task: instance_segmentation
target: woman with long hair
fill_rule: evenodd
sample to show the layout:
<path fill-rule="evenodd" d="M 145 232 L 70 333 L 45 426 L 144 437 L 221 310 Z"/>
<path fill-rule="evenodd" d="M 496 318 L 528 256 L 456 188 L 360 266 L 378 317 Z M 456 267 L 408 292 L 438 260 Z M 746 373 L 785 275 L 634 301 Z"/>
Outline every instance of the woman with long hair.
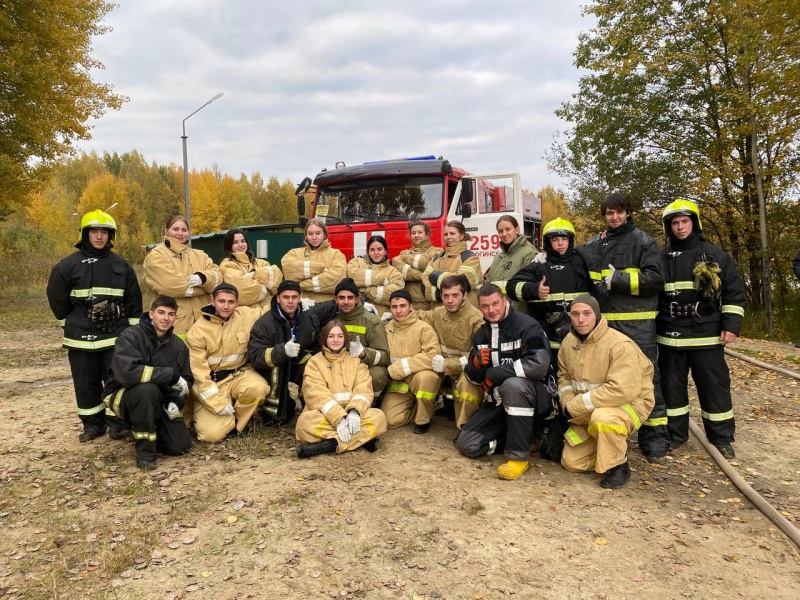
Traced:
<path fill-rule="evenodd" d="M 354 280 L 365 300 L 375 305 L 379 315 L 389 311 L 389 296 L 395 291 L 403 289 L 405 282 L 401 274 L 389 261 L 389 254 L 387 241 L 383 236 L 373 235 L 367 242 L 367 254 L 363 257 L 354 257 L 347 265 L 347 275 Z"/>
<path fill-rule="evenodd" d="M 343 253 L 332 247 L 328 239 L 328 232 L 325 223 L 318 219 L 312 219 L 306 224 L 304 245 L 299 248 L 293 249 L 286 253 L 281 261 L 282 269 L 285 279 L 297 281 L 300 285 L 302 292 L 302 297 L 316 302 L 333 300 L 335 287 L 346 275 L 347 262 Z"/>
<path fill-rule="evenodd" d="M 323 327 L 320 336 L 322 350 L 310 359 L 305 368 L 302 387 L 305 406 L 296 423 L 296 437 L 301 442 L 296 449 L 298 458 L 306 458 L 319 454 L 335 452 L 340 453 L 363 446 L 372 453 L 378 449 L 380 436 L 387 431 L 386 419 L 382 411 L 371 407 L 373 399 L 372 381 L 367 366 L 357 357 L 351 356 L 349 352 L 349 335 L 342 322 L 334 318 Z"/>
<path fill-rule="evenodd" d="M 174 333 L 183 339 L 190 326 L 200 317 L 202 308 L 211 302 L 211 291 L 222 282 L 222 276 L 218 268 L 207 254 L 201 250 L 192 248 L 188 245 L 190 236 L 189 224 L 181 214 L 170 218 L 165 225 L 163 232 L 164 237 L 163 242 L 155 246 L 146 256 L 144 262 L 145 283 L 155 296 L 167 296 L 175 298 L 178 303 L 177 317 L 174 326 Z"/>
<path fill-rule="evenodd" d="M 238 290 L 239 306 L 246 306 L 256 305 L 265 309 L 269 307 L 271 298 L 276 292 L 277 288 L 283 280 L 283 275 L 278 265 L 272 265 L 264 259 L 256 258 L 249 245 L 245 232 L 240 228 L 233 228 L 228 231 L 223 240 L 223 259 L 220 264 L 220 269 L 224 282 L 234 285 Z"/>
<path fill-rule="evenodd" d="M 405 282 L 405 289 L 411 294 L 414 306 L 419 310 L 432 308 L 430 302 L 425 298 L 424 287 L 422 283 L 422 277 L 425 270 L 432 259 L 443 252 L 442 248 L 432 245 L 430 240 L 431 230 L 429 224 L 421 220 L 409 221 L 408 229 L 412 244 L 411 248 L 401 251 L 399 255 L 393 259 L 392 264 L 401 274 Z"/>
<path fill-rule="evenodd" d="M 426 300 L 434 307 L 441 305 L 441 284 L 448 275 L 464 276 L 469 285 L 468 299 L 477 307 L 477 290 L 482 283 L 481 272 L 481 266 L 479 257 L 467 249 L 467 242 L 471 239 L 462 223 L 456 220 L 447 222 L 443 234 L 445 245 L 445 250 L 431 260 L 422 277 Z"/>
<path fill-rule="evenodd" d="M 532 262 L 538 251 L 520 231 L 520 227 L 516 218 L 510 215 L 503 215 L 497 220 L 496 227 L 500 245 L 500 252 L 495 256 L 491 265 L 485 274 L 484 279 L 486 283 L 492 283 L 498 286 L 505 294 L 507 283 L 517 272 Z M 518 310 L 527 313 L 526 302 L 514 302 L 514 307 Z"/>

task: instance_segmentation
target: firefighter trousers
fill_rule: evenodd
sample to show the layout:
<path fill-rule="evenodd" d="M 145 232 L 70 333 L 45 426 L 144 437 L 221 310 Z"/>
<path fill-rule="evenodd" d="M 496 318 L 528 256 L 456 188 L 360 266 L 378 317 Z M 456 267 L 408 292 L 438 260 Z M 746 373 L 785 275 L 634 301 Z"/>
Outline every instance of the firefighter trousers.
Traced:
<path fill-rule="evenodd" d="M 565 441 L 561 461 L 562 465 L 568 472 L 585 472 L 593 470 L 600 474 L 627 461 L 627 437 L 640 426 L 639 418 L 630 406 L 626 405 L 629 410 L 619 407 L 596 408 L 587 418 L 571 419 L 569 428 L 565 434 Z"/>
<path fill-rule="evenodd" d="M 646 455 L 664 456 L 670 449 L 670 439 L 666 406 L 662 391 L 661 378 L 658 355 L 659 349 L 657 344 L 648 344 L 644 345 L 637 342 L 641 350 L 653 364 L 653 376 L 655 405 L 648 418 L 643 422 L 638 434 L 638 441 L 641 451 Z"/>
<path fill-rule="evenodd" d="M 174 456 L 185 454 L 191 448 L 191 436 L 181 416 L 171 421 L 164 410 L 165 399 L 160 387 L 151 383 L 142 383 L 127 389 L 121 389 L 116 394 L 108 396 L 104 399 L 107 410 L 123 421 L 132 432 L 137 456 L 147 462 L 153 462 L 159 453 Z"/>
<path fill-rule="evenodd" d="M 453 392 L 453 397 L 457 427 L 460 431 L 476 411 L 477 412 L 485 396 L 483 388 L 471 383 L 462 372 L 455 385 Z"/>
<path fill-rule="evenodd" d="M 83 424 L 84 431 L 98 431 L 103 434 L 106 430 L 105 406 L 102 397 L 102 392 L 106 375 L 108 371 L 113 353 L 113 347 L 106 350 L 92 352 L 68 348 L 68 358 L 70 365 L 78 410 L 78 414 Z"/>
<path fill-rule="evenodd" d="M 383 392 L 390 380 L 387 367 L 379 365 L 368 366 L 369 373 L 371 378 L 373 391 L 375 398 L 376 398 Z"/>
<path fill-rule="evenodd" d="M 338 443 L 337 454 L 358 448 L 367 442 L 384 434 L 387 429 L 387 422 L 384 414 L 380 409 L 368 408 L 361 417 L 361 427 L 358 433 L 352 434 L 349 442 L 344 442 L 338 439 L 336 427 L 330 424 L 321 412 L 316 410 L 304 410 L 298 418 L 296 426 L 296 438 L 303 443 L 312 443 L 327 439 L 336 439 Z"/>
<path fill-rule="evenodd" d="M 549 393 L 543 382 L 516 377 L 511 377 L 502 383 L 495 392 L 501 399 L 499 404 L 492 398 L 487 399 L 463 427 L 457 438 L 457 448 L 462 455 L 473 458 L 491 454 L 502 450 L 509 459 L 527 461 L 530 457 L 530 446 L 534 439 L 537 422 L 540 424 L 553 411 Z"/>
<path fill-rule="evenodd" d="M 392 429 L 408 424 L 413 420 L 416 425 L 424 425 L 430 422 L 434 411 L 434 402 L 441 384 L 441 380 L 438 374 L 431 370 L 424 370 L 413 374 L 403 380 L 391 380 L 381 404 L 381 409 L 385 415 L 388 429 Z"/>
<path fill-rule="evenodd" d="M 256 372 L 251 367 L 247 366 L 217 384 L 220 396 L 227 399 L 228 403 L 234 406 L 235 415 L 218 415 L 201 402 L 195 401 L 193 408 L 193 418 L 198 440 L 208 442 L 219 442 L 228 434 L 235 429 L 239 432 L 243 431 L 258 407 L 262 405 L 270 389 L 268 383 Z"/>
<path fill-rule="evenodd" d="M 689 418 L 688 376 L 690 371 L 697 390 L 705 432 L 709 441 L 716 446 L 729 444 L 734 441 L 735 425 L 730 388 L 730 374 L 724 355 L 724 347 L 720 345 L 705 348 L 685 349 L 674 348 L 660 345 L 659 363 L 662 373 L 662 389 L 665 400 L 669 422 L 669 433 L 673 444 L 679 445 L 688 441 L 689 429 Z"/>

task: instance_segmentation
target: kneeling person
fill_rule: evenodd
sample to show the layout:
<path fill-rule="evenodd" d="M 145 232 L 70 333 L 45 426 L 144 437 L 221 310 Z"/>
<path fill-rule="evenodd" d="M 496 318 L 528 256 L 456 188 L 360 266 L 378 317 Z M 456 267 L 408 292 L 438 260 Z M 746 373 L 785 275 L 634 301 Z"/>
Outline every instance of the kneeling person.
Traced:
<path fill-rule="evenodd" d="M 486 284 L 478 292 L 479 307 L 485 321 L 473 337 L 473 347 L 464 370 L 466 377 L 474 384 L 481 385 L 489 397 L 464 425 L 456 440 L 458 450 L 464 455 L 471 458 L 483 456 L 504 448 L 504 454 L 509 460 L 498 468 L 498 477 L 507 480 L 519 479 L 529 467 L 530 447 L 538 428 L 543 428 L 543 420 L 553 412 L 553 405 L 544 379 L 547 375 L 550 363 L 549 342 L 541 327 L 532 317 L 516 311 L 496 284 Z"/>
<path fill-rule="evenodd" d="M 592 296 L 585 294 L 574 299 L 570 306 L 571 330 L 562 343 L 559 353 L 559 389 L 561 406 L 571 425 L 565 435 L 562 464 L 566 470 L 576 472 L 595 471 L 606 475 L 599 485 L 612 490 L 623 486 L 631 476 L 627 458 L 627 437 L 641 426 L 655 405 L 652 363 L 629 337 L 611 328 L 601 314 L 598 303 Z"/>
<path fill-rule="evenodd" d="M 195 380 L 193 389 L 196 399 L 193 409 L 193 419 L 198 440 L 208 442 L 218 442 L 235 429 L 240 433 L 244 431 L 258 407 L 262 404 L 271 387 L 247 362 L 247 349 L 251 329 L 262 313 L 261 308 L 238 307 L 238 290 L 234 285 L 224 283 L 215 287 L 212 293 L 212 303 L 201 310 L 201 316 L 189 330 L 186 341 L 190 351 L 192 373 Z"/>
<path fill-rule="evenodd" d="M 155 299 L 149 312 L 143 314 L 137 325 L 125 329 L 117 338 L 103 397 L 107 415 L 120 418 L 132 432 L 135 442 L 137 467 L 144 469 L 155 469 L 157 454 L 178 455 L 186 453 L 191 445 L 191 439 L 180 412 L 193 382 L 188 349 L 182 340 L 173 333 L 173 325 L 176 319 L 178 306 L 174 298 L 161 296 Z"/>
<path fill-rule="evenodd" d="M 378 409 L 371 408 L 373 398 L 372 383 L 367 366 L 358 358 L 349 353 L 349 336 L 342 322 L 337 319 L 328 322 L 321 331 L 322 351 L 314 355 L 308 362 L 305 368 L 303 382 L 303 394 L 306 404 L 296 424 L 296 438 L 301 441 L 296 450 L 298 457 L 303 458 L 336 451 L 340 453 L 363 446 L 371 452 L 377 451 L 379 438 L 387 429 L 385 415 Z"/>
<path fill-rule="evenodd" d="M 391 380 L 382 404 L 382 409 L 386 416 L 388 427 L 395 428 L 415 421 L 414 433 L 423 434 L 428 431 L 433 413 L 433 405 L 441 383 L 439 375 L 432 370 L 432 361 L 439 351 L 439 342 L 435 331 L 431 326 L 418 319 L 417 314 L 413 312 L 413 306 L 410 294 L 403 289 L 390 294 L 390 307 L 393 318 L 385 325 L 391 358 L 391 363 L 388 369 Z"/>

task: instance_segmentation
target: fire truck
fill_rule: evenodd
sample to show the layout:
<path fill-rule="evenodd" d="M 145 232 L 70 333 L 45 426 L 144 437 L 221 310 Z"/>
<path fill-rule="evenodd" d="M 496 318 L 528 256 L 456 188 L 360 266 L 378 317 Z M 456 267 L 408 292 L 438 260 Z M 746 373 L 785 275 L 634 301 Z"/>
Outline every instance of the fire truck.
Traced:
<path fill-rule="evenodd" d="M 479 256 L 484 271 L 489 268 L 494 256 L 500 251 L 500 242 L 496 230 L 497 219 L 504 214 L 514 216 L 526 235 L 537 247 L 541 246 L 541 199 L 523 193 L 519 173 L 474 175 L 454 166 L 442 157 L 421 156 L 416 157 L 368 162 L 353 167 L 338 163 L 334 169 L 320 171 L 313 180 L 306 178 L 298 187 L 298 212 L 305 215 L 305 194 L 314 191 L 308 215 L 326 222 L 332 246 L 343 252 L 348 259 L 366 254 L 368 237 L 378 234 L 386 237 L 392 258 L 411 245 L 408 229 L 409 221 L 422 220 L 430 225 L 432 244 L 443 248 L 443 229 L 449 220 L 461 220 L 471 237 L 468 248 Z"/>

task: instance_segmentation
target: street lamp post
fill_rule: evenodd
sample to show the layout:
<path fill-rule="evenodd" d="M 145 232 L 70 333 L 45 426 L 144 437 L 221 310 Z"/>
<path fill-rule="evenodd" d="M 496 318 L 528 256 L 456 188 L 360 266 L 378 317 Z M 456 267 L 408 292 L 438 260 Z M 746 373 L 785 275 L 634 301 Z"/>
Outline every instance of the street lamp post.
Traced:
<path fill-rule="evenodd" d="M 188 119 L 211 103 L 223 96 L 223 92 L 219 92 L 211 98 L 205 103 L 186 117 L 182 121 L 183 129 L 182 141 L 183 157 L 184 196 L 185 208 L 185 216 L 187 224 L 190 226 L 190 203 L 189 194 L 188 171 L 187 144 L 187 140 L 185 124 Z M 191 236 L 188 243 L 191 247 Z"/>

